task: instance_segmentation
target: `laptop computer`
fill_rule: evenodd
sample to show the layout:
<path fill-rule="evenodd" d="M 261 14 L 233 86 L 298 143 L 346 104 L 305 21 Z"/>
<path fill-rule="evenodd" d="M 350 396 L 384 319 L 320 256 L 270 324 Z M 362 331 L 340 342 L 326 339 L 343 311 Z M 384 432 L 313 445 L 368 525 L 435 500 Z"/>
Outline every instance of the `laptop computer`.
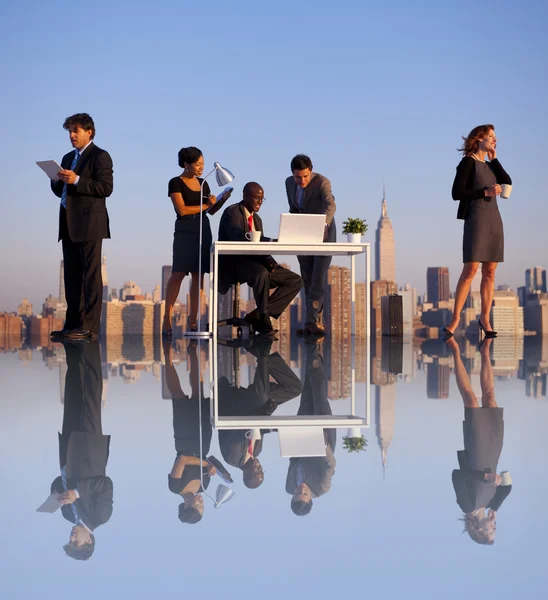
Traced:
<path fill-rule="evenodd" d="M 290 213 L 282 213 L 280 219 L 280 225 L 278 239 L 278 243 L 287 243 L 310 244 L 322 243 L 323 241 L 325 226 L 325 215 Z"/>

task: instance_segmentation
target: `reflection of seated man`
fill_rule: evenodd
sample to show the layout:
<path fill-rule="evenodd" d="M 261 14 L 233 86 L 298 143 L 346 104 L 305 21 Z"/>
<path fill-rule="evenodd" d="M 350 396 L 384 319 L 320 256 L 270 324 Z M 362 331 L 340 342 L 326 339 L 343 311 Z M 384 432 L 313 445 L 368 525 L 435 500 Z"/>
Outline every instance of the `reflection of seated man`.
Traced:
<path fill-rule="evenodd" d="M 286 492 L 292 495 L 291 508 L 294 513 L 299 516 L 305 516 L 312 510 L 313 498 L 319 497 L 330 491 L 332 478 L 335 472 L 336 461 L 334 455 L 334 451 L 336 443 L 336 429 L 324 429 L 324 436 L 326 447 L 326 457 L 294 457 L 290 459 L 286 482 Z M 324 375 L 323 357 L 321 351 L 321 340 L 313 344 L 307 344 L 304 385 L 298 415 L 331 415 L 332 411 L 327 396 L 327 382 Z"/>
<path fill-rule="evenodd" d="M 110 520 L 113 509 L 113 485 L 111 479 L 105 475 L 109 452 L 110 436 L 103 435 L 101 422 L 102 378 L 100 351 L 97 340 L 89 343 L 62 341 L 66 352 L 67 370 L 65 388 L 62 432 L 59 436 L 59 443 L 61 476 L 54 480 L 51 487 L 51 493 L 57 492 L 64 518 L 73 523 L 69 543 L 63 547 L 67 555 L 78 560 L 87 560 L 93 555 L 95 544 L 94 529 Z"/>
<path fill-rule="evenodd" d="M 482 393 L 482 407 L 480 408 L 461 358 L 458 345 L 453 337 L 446 342 L 453 353 L 457 385 L 464 402 L 465 412 L 465 419 L 463 423 L 464 450 L 457 452 L 460 469 L 452 471 L 452 479 L 458 504 L 462 511 L 465 530 L 474 541 L 480 544 L 492 545 L 495 541 L 496 529 L 496 513 L 511 490 L 511 486 L 500 487 L 501 477 L 496 472 L 503 445 L 504 428 L 503 409 L 497 406 L 494 394 L 494 380 L 489 352 L 492 339 L 486 338 L 481 347 L 481 364 L 480 381 Z"/>
<path fill-rule="evenodd" d="M 200 470 L 201 457 L 205 457 L 209 451 L 212 434 L 210 419 L 210 405 L 209 398 L 203 398 L 203 386 L 195 342 L 189 342 L 191 397 L 183 392 L 178 375 L 172 361 L 171 352 L 171 342 L 167 340 L 163 343 L 165 358 L 165 373 L 167 385 L 172 397 L 175 447 L 177 455 L 168 478 L 169 490 L 183 497 L 183 501 L 179 507 L 179 519 L 184 523 L 194 524 L 202 519 L 204 508 L 203 496 L 199 493 L 209 488 L 210 476 L 216 474 L 216 469 L 203 459 L 203 488 L 201 487 Z M 202 445 L 200 449 L 200 426 L 202 430 Z M 201 422 L 199 411 L 201 397 Z"/>
<path fill-rule="evenodd" d="M 279 405 L 299 395 L 302 389 L 300 380 L 285 362 L 278 352 L 270 354 L 270 344 L 259 344 L 254 341 L 249 350 L 257 359 L 257 366 L 252 384 L 246 388 L 232 386 L 225 376 L 219 379 L 219 415 L 224 416 L 260 416 L 271 415 Z M 264 479 L 263 471 L 258 457 L 262 449 L 262 439 L 250 440 L 246 437 L 246 430 L 219 430 L 219 444 L 223 458 L 227 463 L 240 469 L 243 474 L 243 481 L 246 487 L 253 489 L 261 485 Z"/>
<path fill-rule="evenodd" d="M 301 277 L 295 273 L 278 265 L 272 256 L 244 255 L 240 256 L 220 256 L 220 292 L 224 294 L 233 283 L 246 283 L 252 288 L 257 308 L 245 316 L 245 320 L 258 332 L 265 333 L 274 331 L 269 317 L 277 319 L 283 312 L 303 286 Z M 264 200 L 264 190 L 258 183 L 250 182 L 245 185 L 243 191 L 243 200 L 226 208 L 221 219 L 219 229 L 219 241 L 246 241 L 245 234 L 250 231 L 261 231 L 261 240 L 266 242 L 261 218 L 257 214 Z M 274 292 L 270 296 L 270 290 L 276 288 Z"/>

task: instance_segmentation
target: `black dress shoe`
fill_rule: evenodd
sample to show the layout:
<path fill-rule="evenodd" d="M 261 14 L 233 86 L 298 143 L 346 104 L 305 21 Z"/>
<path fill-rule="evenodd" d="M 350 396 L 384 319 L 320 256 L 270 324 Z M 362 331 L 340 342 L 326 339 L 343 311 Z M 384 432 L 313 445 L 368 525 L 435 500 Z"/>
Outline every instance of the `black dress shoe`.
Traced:
<path fill-rule="evenodd" d="M 263 334 L 274 334 L 278 331 L 272 327 L 272 324 L 270 318 L 267 314 L 261 314 L 257 322 L 254 323 L 253 326 L 256 332 Z"/>
<path fill-rule="evenodd" d="M 50 337 L 62 337 L 66 334 L 68 330 L 64 328 L 61 330 L 50 331 Z"/>
<path fill-rule="evenodd" d="M 70 339 L 92 338 L 92 334 L 89 330 L 85 329 L 71 329 L 73 330 L 69 330 L 65 331 L 64 336 Z"/>

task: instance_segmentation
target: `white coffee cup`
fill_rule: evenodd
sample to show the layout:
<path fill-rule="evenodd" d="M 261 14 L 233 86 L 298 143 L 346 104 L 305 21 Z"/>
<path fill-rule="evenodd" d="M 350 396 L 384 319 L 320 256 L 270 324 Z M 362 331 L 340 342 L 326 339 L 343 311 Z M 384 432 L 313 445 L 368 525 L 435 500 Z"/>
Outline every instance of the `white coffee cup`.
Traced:
<path fill-rule="evenodd" d="M 508 486 L 512 484 L 512 478 L 509 472 L 507 471 L 503 471 L 500 473 L 501 479 L 501 486 Z"/>
<path fill-rule="evenodd" d="M 512 185 L 508 184 L 501 184 L 501 195 L 500 193 L 501 198 L 507 199 L 510 197 L 512 189 Z"/>
<path fill-rule="evenodd" d="M 261 438 L 261 432 L 259 428 L 254 428 L 249 430 L 245 432 L 245 437 L 250 440 L 260 440 Z"/>
<path fill-rule="evenodd" d="M 250 231 L 245 234 L 246 239 L 254 243 L 257 243 L 261 241 L 261 231 Z"/>

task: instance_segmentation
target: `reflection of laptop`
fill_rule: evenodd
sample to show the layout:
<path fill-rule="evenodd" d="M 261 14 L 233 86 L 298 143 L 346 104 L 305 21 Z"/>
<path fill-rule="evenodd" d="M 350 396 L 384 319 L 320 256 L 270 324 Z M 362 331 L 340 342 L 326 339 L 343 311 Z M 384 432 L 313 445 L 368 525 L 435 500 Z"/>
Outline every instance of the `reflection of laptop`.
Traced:
<path fill-rule="evenodd" d="M 305 214 L 281 213 L 278 242 L 283 243 L 293 243 L 306 244 L 323 243 L 325 224 L 325 215 Z"/>

